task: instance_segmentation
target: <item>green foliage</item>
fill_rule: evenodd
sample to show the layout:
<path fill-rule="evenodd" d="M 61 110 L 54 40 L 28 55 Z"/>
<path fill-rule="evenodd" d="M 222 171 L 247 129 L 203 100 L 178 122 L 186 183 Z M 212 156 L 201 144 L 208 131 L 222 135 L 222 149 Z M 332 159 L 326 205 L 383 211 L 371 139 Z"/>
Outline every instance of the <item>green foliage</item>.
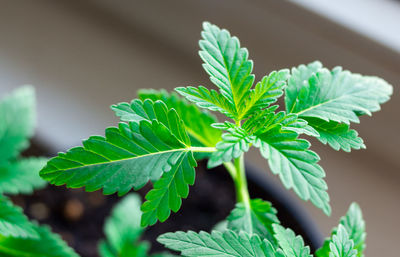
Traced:
<path fill-rule="evenodd" d="M 262 156 L 267 159 L 271 170 L 274 174 L 278 174 L 283 183 L 286 188 L 292 188 L 301 199 L 305 200 L 309 200 L 316 206 L 322 209 L 328 216 L 331 211 L 329 204 L 329 197 L 326 191 L 327 186 L 324 180 L 325 174 L 323 170 L 317 163 L 319 159 L 318 155 L 309 149 L 310 143 L 303 139 L 298 139 L 298 133 L 283 128 L 282 123 L 275 124 L 271 123 L 264 131 L 257 135 L 255 146 L 260 148 Z"/>
<path fill-rule="evenodd" d="M 285 257 L 285 256 L 280 249 L 276 250 L 267 239 L 262 240 L 256 235 L 250 235 L 244 232 L 237 233 L 228 230 L 224 232 L 214 231 L 210 234 L 203 231 L 196 233 L 192 231 L 186 232 L 167 233 L 160 236 L 157 240 L 168 248 L 177 251 L 181 251 L 181 256 L 194 257 L 206 256 L 233 257 L 235 256 L 240 257 Z"/>
<path fill-rule="evenodd" d="M 212 127 L 210 125 L 217 122 L 217 118 L 207 111 L 203 110 L 179 97 L 175 92 L 170 94 L 163 90 L 149 90 L 143 89 L 138 92 L 139 98 L 143 101 L 146 99 L 150 99 L 153 101 L 161 100 L 166 104 L 169 109 L 175 109 L 185 125 L 186 130 L 190 137 L 193 146 L 197 146 L 214 147 L 217 142 L 221 140 L 221 131 Z M 124 121 L 130 121 L 129 119 Z"/>
<path fill-rule="evenodd" d="M 118 128 L 107 128 L 105 137 L 94 136 L 83 142 L 83 147 L 72 148 L 66 153 L 62 153 L 49 161 L 47 165 L 40 173 L 42 177 L 57 185 L 65 184 L 70 187 L 80 187 L 85 186 L 87 191 L 93 191 L 102 188 L 105 194 L 111 194 L 116 192 L 120 195 L 127 193 L 132 187 L 137 190 L 145 185 L 150 180 L 155 182 L 154 189 L 150 191 L 146 197 L 148 200 L 143 206 L 142 226 L 153 224 L 158 220 L 164 221 L 168 217 L 171 209 L 176 212 L 180 208 L 181 202 L 180 198 L 188 196 L 188 184 L 194 184 L 194 168 L 196 164 L 190 143 L 190 139 L 187 134 L 184 123 L 174 109 L 168 109 L 162 101 L 154 102 L 148 99 L 144 101 L 136 100 L 131 104 L 130 124 L 120 123 Z"/>
<path fill-rule="evenodd" d="M 245 103 L 246 107 L 243 111 L 244 113 L 243 117 L 245 118 L 249 116 L 262 109 L 264 109 L 276 102 L 279 97 L 282 96 L 284 88 L 286 87 L 286 82 L 289 77 L 289 70 L 283 68 L 283 70 L 271 72 L 268 76 L 263 77 L 261 81 L 257 83 L 254 89 L 251 89 L 248 98 Z"/>
<path fill-rule="evenodd" d="M 302 136 L 312 136 L 335 149 L 347 151 L 365 148 L 363 141 L 350 126 L 350 122 L 359 122 L 359 116 L 378 111 L 381 104 L 387 101 L 392 93 L 392 87 L 380 78 L 350 73 L 338 67 L 328 71 L 319 61 L 289 69 L 274 71 L 254 85 L 253 64 L 248 58 L 248 50 L 240 46 L 239 40 L 226 30 L 205 22 L 200 43 L 200 57 L 204 62 L 203 66 L 218 90 L 201 87 L 179 87 L 174 90 L 178 93 L 168 93 L 163 90 L 141 90 L 138 99 L 110 106 L 121 121 L 118 126 L 106 129 L 105 137 L 93 136 L 83 142 L 83 146 L 74 148 L 51 159 L 40 173 L 42 177 L 56 185 L 65 184 L 69 187 L 85 187 L 87 191 L 102 189 L 105 194 L 117 193 L 122 196 L 133 188 L 137 190 L 151 181 L 153 188 L 146 195 L 146 201 L 138 210 L 139 200 L 129 197 L 118 206 L 107 223 L 105 231 L 107 238 L 99 247 L 102 257 L 127 256 L 147 256 L 149 244 L 137 241 L 142 232 L 141 226 L 146 226 L 165 221 L 172 212 L 178 211 L 189 192 L 189 186 L 194 184 L 196 159 L 208 158 L 208 168 L 223 164 L 235 182 L 238 204 L 218 231 L 196 233 L 191 231 L 164 234 L 157 239 L 169 248 L 181 252 L 183 256 L 245 256 L 310 257 L 310 248 L 304 245 L 304 241 L 291 230 L 282 227 L 271 204 L 260 199 L 251 199 L 248 192 L 243 155 L 253 146 L 259 148 L 262 156 L 267 159 L 271 172 L 279 176 L 284 186 L 293 190 L 302 200 L 309 200 L 329 216 L 331 212 L 324 171 L 319 165 L 319 156 L 310 149 L 311 144 Z M 353 203 L 348 213 L 341 221 L 338 229 L 334 229 L 331 236 L 317 253 L 317 257 L 361 256 L 365 246 L 365 226 L 359 207 Z M 208 111 L 218 111 L 230 119 L 220 122 Z M 279 105 L 273 105 L 285 93 L 285 110 L 279 110 Z M 141 221 L 127 221 L 130 216 L 141 217 Z"/>
<path fill-rule="evenodd" d="M 150 255 L 148 252 L 150 245 L 148 241 L 139 241 L 139 240 L 145 230 L 140 225 L 141 210 L 140 209 L 141 202 L 137 194 L 129 194 L 113 208 L 111 216 L 105 221 L 104 232 L 106 236 L 106 241 L 103 240 L 99 245 L 99 252 L 102 257 L 129 257 L 133 256 L 140 257 L 166 257 L 172 255 L 159 253 L 161 254 Z"/>
<path fill-rule="evenodd" d="M 359 122 L 358 116 L 365 114 L 371 115 L 371 113 L 380 110 L 380 104 L 388 101 L 392 92 L 392 86 L 385 81 L 379 78 L 371 76 L 363 76 L 359 74 L 354 74 L 348 71 L 343 71 L 341 67 L 336 67 L 330 71 L 322 66 L 321 62 L 314 62 L 305 66 L 304 64 L 292 69 L 292 75 L 288 82 L 285 98 L 286 108 L 288 112 L 298 114 L 298 116 L 306 119 L 320 134 L 320 141 L 331 146 L 336 150 L 342 149 L 348 151 L 355 149 L 365 148 L 362 139 L 357 136 L 359 134 L 354 130 L 350 130 L 349 125 L 350 122 Z"/>
<path fill-rule="evenodd" d="M 254 137 L 250 136 L 245 130 L 239 127 L 235 127 L 227 130 L 229 132 L 222 135 L 222 141 L 218 142 L 216 146 L 217 151 L 212 154 L 208 162 L 208 167 L 211 168 L 221 165 L 224 162 L 228 162 L 235 158 L 237 158 L 241 155 L 249 150 L 250 146 L 254 142 Z"/>
<path fill-rule="evenodd" d="M 254 82 L 254 75 L 251 74 L 253 67 L 253 62 L 248 59 L 248 52 L 246 48 L 241 48 L 239 41 L 236 37 L 232 37 L 228 31 L 220 28 L 207 22 L 203 23 L 202 41 L 201 39 L 199 43 L 201 50 L 199 54 L 204 62 L 203 66 L 204 68 L 210 76 L 210 80 L 218 87 L 221 93 L 231 105 L 234 112 L 230 114 L 236 118 L 240 118 L 243 114 L 244 104 L 248 95 L 248 93 Z"/>
<path fill-rule="evenodd" d="M 274 234 L 272 225 L 280 223 L 276 215 L 277 213 L 276 209 L 272 207 L 271 203 L 260 199 L 252 199 L 250 202 L 250 208 L 249 212 L 243 203 L 237 203 L 235 209 L 233 209 L 227 219 L 228 221 L 227 228 L 236 232 L 244 231 L 250 234 L 257 234 L 261 238 L 265 238 L 274 243 Z"/>
<path fill-rule="evenodd" d="M 366 246 L 365 243 L 366 236 L 365 227 L 365 222 L 363 218 L 361 210 L 357 203 L 352 203 L 349 208 L 348 212 L 340 220 L 339 226 L 341 226 L 345 229 L 348 236 L 350 240 L 352 240 L 354 244 L 354 248 L 357 252 L 356 256 L 360 257 L 364 256 L 363 252 Z M 321 248 L 317 250 L 316 255 L 318 257 L 330 257 L 329 253 L 330 253 L 331 249 L 330 244 L 332 241 L 333 236 L 337 234 L 338 229 L 334 228 L 331 233 L 331 237 L 327 238 Z"/>
<path fill-rule="evenodd" d="M 0 256 L 5 257 L 72 257 L 79 257 L 57 234 L 52 233 L 48 227 L 44 226 L 39 226 L 35 224 L 32 225 L 39 238 L 21 238 L 0 236 Z"/>
<path fill-rule="evenodd" d="M 38 174 L 39 170 L 44 167 L 48 159 L 44 158 L 31 157 L 9 162 L 0 162 L 0 193 L 13 194 L 28 194 L 32 193 L 34 189 L 41 189 L 46 185 L 46 181 L 40 178 Z"/>
<path fill-rule="evenodd" d="M 0 235 L 4 237 L 31 238 L 36 238 L 39 236 L 33 226 L 29 221 L 27 217 L 23 213 L 21 208 L 13 205 L 8 199 L 3 196 L 0 196 Z"/>
<path fill-rule="evenodd" d="M 175 88 L 176 91 L 190 101 L 194 103 L 198 106 L 202 108 L 208 109 L 212 111 L 218 111 L 224 114 L 228 117 L 234 119 L 236 113 L 234 108 L 228 100 L 221 94 L 214 90 L 209 90 L 202 86 L 197 87 L 199 88 L 188 86 L 190 87 L 179 87 Z"/>
<path fill-rule="evenodd" d="M 196 162 L 191 152 L 184 152 L 176 159 L 174 167 L 173 165 L 170 171 L 164 173 L 160 180 L 154 183 L 154 188 L 148 192 L 145 198 L 147 200 L 142 207 L 143 214 L 141 222 L 142 226 L 153 225 L 159 220 L 163 223 L 170 215 L 170 210 L 176 212 L 180 209 L 182 202 L 181 198 L 186 198 L 189 193 L 189 185 L 193 185 L 195 180 L 195 172 L 194 167 L 196 166 Z"/>
<path fill-rule="evenodd" d="M 1 160 L 8 160 L 12 158 L 16 158 L 20 152 L 28 147 L 30 137 L 33 135 L 36 121 L 36 118 L 35 107 L 36 109 L 35 92 L 32 86 L 25 86 L 15 90 L 15 91 L 8 95 L 0 100 L 0 156 Z"/>
<path fill-rule="evenodd" d="M 16 90 L 11 94 L 0 101 L 0 216 L 0 256 L 5 257 L 72 257 L 79 256 L 57 235 L 52 233 L 47 227 L 38 225 L 34 222 L 29 221 L 20 207 L 14 206 L 11 201 L 1 194 L 15 194 L 22 193 L 27 194 L 32 193 L 34 189 L 39 189 L 45 186 L 46 182 L 39 177 L 39 170 L 43 167 L 46 162 L 45 158 L 32 157 L 30 158 L 21 158 L 17 155 L 29 146 L 29 139 L 33 135 L 35 123 L 35 98 L 34 89 L 28 86 Z"/>
<path fill-rule="evenodd" d="M 336 234 L 332 236 L 332 240 L 329 245 L 330 245 L 330 250 L 329 257 L 356 257 L 357 255 L 357 250 L 354 249 L 354 244 L 353 240 L 350 239 L 348 233 L 347 233 L 345 228 L 340 224 L 339 226 Z"/>
<path fill-rule="evenodd" d="M 325 144 L 329 144 L 333 149 L 337 150 L 341 149 L 349 153 L 352 149 L 360 149 L 365 148 L 363 141 L 358 135 L 357 131 L 350 129 L 349 125 L 344 123 L 340 123 L 333 121 L 328 122 L 322 119 L 309 117 L 310 118 L 305 118 L 310 126 L 316 130 L 319 134 L 318 140 Z"/>
<path fill-rule="evenodd" d="M 290 229 L 286 229 L 278 224 L 274 224 L 273 227 L 275 233 L 275 237 L 278 242 L 278 244 L 282 249 L 285 255 L 285 257 L 313 257 L 310 253 L 310 249 L 308 246 L 304 246 L 304 242 L 301 236 L 296 236 L 294 232 Z"/>

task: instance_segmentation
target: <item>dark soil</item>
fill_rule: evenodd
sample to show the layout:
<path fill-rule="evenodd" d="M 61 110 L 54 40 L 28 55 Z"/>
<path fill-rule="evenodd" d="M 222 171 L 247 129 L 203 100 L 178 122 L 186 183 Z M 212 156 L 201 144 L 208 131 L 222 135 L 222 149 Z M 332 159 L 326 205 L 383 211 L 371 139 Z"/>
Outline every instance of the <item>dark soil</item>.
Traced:
<path fill-rule="evenodd" d="M 48 186 L 47 188 L 40 190 L 29 196 L 17 196 L 13 197 L 14 202 L 24 208 L 26 213 L 30 218 L 38 220 L 42 224 L 49 224 L 53 230 L 58 233 L 83 257 L 97 257 L 97 245 L 100 239 L 104 237 L 103 230 L 104 219 L 110 214 L 112 207 L 121 199 L 115 195 L 103 196 L 101 191 L 93 192 L 85 192 L 81 189 L 67 189 L 63 187 Z M 197 171 L 195 186 L 191 187 L 189 197 L 183 201 L 181 210 L 177 213 L 172 213 L 170 218 L 166 222 L 157 224 L 147 229 L 143 238 L 152 241 L 152 251 L 165 251 L 162 246 L 155 241 L 158 235 L 167 232 L 181 230 L 185 231 L 190 230 L 198 231 L 202 230 L 209 231 L 217 223 L 227 217 L 235 203 L 234 187 L 228 173 L 222 168 L 218 168 L 206 171 L 204 162 L 200 162 Z M 275 192 L 269 189 L 265 190 L 259 183 L 259 179 L 250 177 L 249 182 L 249 188 L 252 198 L 261 198 L 271 201 L 278 210 L 278 215 L 283 225 L 292 228 L 296 232 L 305 236 L 306 243 L 310 244 L 309 235 L 302 228 L 304 224 L 295 217 L 296 213 L 290 213 L 292 207 L 277 197 Z M 150 189 L 149 185 L 139 191 L 142 196 Z"/>

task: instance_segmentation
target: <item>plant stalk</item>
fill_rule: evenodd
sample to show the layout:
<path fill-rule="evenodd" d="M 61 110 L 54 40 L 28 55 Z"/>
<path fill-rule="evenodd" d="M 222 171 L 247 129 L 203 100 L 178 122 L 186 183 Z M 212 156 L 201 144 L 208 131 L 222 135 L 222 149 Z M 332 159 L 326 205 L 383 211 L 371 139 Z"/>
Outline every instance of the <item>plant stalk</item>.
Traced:
<path fill-rule="evenodd" d="M 250 198 L 248 190 L 247 180 L 245 171 L 244 160 L 244 154 L 242 154 L 242 155 L 234 160 L 234 164 L 236 172 L 236 176 L 234 180 L 235 184 L 237 200 L 237 202 L 241 202 L 245 205 L 246 209 L 250 209 Z"/>

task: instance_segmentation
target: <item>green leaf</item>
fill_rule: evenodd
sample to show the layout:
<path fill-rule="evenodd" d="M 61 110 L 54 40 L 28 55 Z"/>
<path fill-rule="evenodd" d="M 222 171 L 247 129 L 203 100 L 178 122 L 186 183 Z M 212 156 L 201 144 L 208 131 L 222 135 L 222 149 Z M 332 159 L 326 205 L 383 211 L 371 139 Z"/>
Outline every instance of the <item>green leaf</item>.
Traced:
<path fill-rule="evenodd" d="M 136 243 L 143 232 L 143 229 L 140 225 L 140 217 L 142 214 L 140 210 L 141 201 L 138 195 L 132 193 L 126 196 L 113 208 L 111 216 L 105 221 L 104 232 L 106 236 L 106 242 L 102 242 L 100 246 L 100 252 L 104 252 L 103 256 L 122 256 L 121 253 L 129 251 L 133 251 L 138 248 Z M 110 251 L 110 254 L 106 253 Z"/>
<path fill-rule="evenodd" d="M 168 94 L 165 90 L 141 89 L 138 93 L 139 98 L 143 101 L 146 99 L 150 99 L 154 101 L 161 100 L 166 104 L 168 109 L 174 108 L 177 112 L 179 116 L 183 121 L 187 132 L 191 138 L 192 146 L 199 146 L 214 147 L 218 141 L 220 141 L 222 133 L 218 130 L 211 127 L 211 124 L 217 122 L 217 118 L 206 110 L 199 109 L 196 105 L 188 103 L 188 102 L 181 98 L 175 93 Z"/>
<path fill-rule="evenodd" d="M 25 86 L 16 90 L 9 95 L 0 100 L 0 160 L 6 160 L 17 157 L 20 151 L 21 151 L 28 147 L 29 143 L 29 138 L 33 135 L 35 126 L 36 115 L 35 110 L 35 93 L 33 87 L 29 86 Z"/>
<path fill-rule="evenodd" d="M 322 119 L 309 117 L 310 118 L 305 118 L 310 126 L 316 130 L 319 134 L 318 140 L 325 144 L 329 144 L 333 149 L 337 150 L 341 149 L 349 153 L 352 149 L 360 149 L 365 148 L 362 138 L 358 137 L 357 131 L 350 129 L 349 125 L 344 123 L 340 123 L 333 121 L 328 122 Z"/>
<path fill-rule="evenodd" d="M 150 122 L 143 120 L 138 123 L 120 123 L 118 128 L 107 128 L 105 138 L 98 136 L 93 136 L 83 142 L 83 147 L 76 147 L 71 149 L 66 153 L 62 153 L 48 162 L 45 168 L 41 170 L 40 175 L 51 183 L 57 185 L 65 184 L 69 187 L 76 188 L 85 186 L 87 191 L 93 191 L 103 188 L 103 194 L 111 194 L 118 191 L 119 196 L 127 193 L 132 187 L 136 190 L 142 187 L 150 180 L 155 181 L 159 179 L 163 172 L 173 169 L 182 153 L 192 150 L 188 143 L 177 139 L 188 137 L 183 135 L 185 131 L 182 123 L 174 110 L 170 110 L 167 117 L 174 131 L 170 131 L 164 124 L 154 120 Z"/>
<path fill-rule="evenodd" d="M 279 245 L 285 254 L 285 257 L 312 257 L 309 246 L 304 246 L 304 242 L 302 237 L 300 236 L 296 236 L 294 232 L 290 229 L 286 229 L 278 224 L 274 224 L 273 227 L 275 233 L 275 237 L 278 242 Z"/>
<path fill-rule="evenodd" d="M 284 257 L 284 256 L 281 250 L 274 250 L 273 246 L 265 238 L 263 242 L 257 235 L 250 235 L 244 232 L 237 233 L 229 230 L 224 232 L 214 231 L 210 234 L 206 232 L 202 231 L 198 233 L 192 231 L 186 232 L 167 233 L 158 237 L 157 241 L 164 245 L 168 248 L 176 251 L 180 251 L 182 256 L 191 257 L 209 256 L 228 257 Z"/>
<path fill-rule="evenodd" d="M 214 90 L 209 90 L 203 86 L 195 87 L 190 86 L 188 87 L 181 87 L 175 88 L 175 91 L 186 98 L 188 100 L 194 103 L 198 106 L 212 111 L 218 111 L 224 114 L 230 118 L 235 118 L 236 112 L 234 108 L 231 104 L 225 97 Z"/>
<path fill-rule="evenodd" d="M 45 158 L 30 157 L 30 158 L 21 159 L 9 162 L 0 163 L 0 193 L 13 194 L 28 194 L 32 193 L 34 189 L 41 189 L 46 185 L 46 181 L 39 177 L 39 173 L 40 169 L 42 169 L 46 163 L 47 159 Z"/>
<path fill-rule="evenodd" d="M 125 121 L 138 123 L 143 120 L 151 122 L 154 120 L 158 121 L 161 123 L 171 131 L 177 139 L 187 145 L 191 144 L 186 132 L 184 122 L 180 118 L 178 114 L 175 109 L 168 109 L 167 105 L 163 101 L 159 100 L 154 102 L 150 99 L 147 99 L 142 102 L 142 101 L 138 99 L 133 99 L 130 105 L 127 103 L 123 103 L 116 105 L 110 106 L 115 112 L 117 116 L 121 117 L 122 120 Z"/>
<path fill-rule="evenodd" d="M 305 87 L 308 85 L 308 81 L 310 77 L 323 67 L 319 61 L 315 61 L 307 65 L 300 65 L 297 67 L 293 67 L 291 71 L 291 75 L 288 81 L 288 85 L 285 89 L 285 103 L 287 112 L 291 112 L 295 107 L 297 103 L 298 98 L 303 87 Z"/>
<path fill-rule="evenodd" d="M 283 128 L 281 123 L 269 125 L 262 133 L 258 135 L 254 146 L 259 147 L 263 157 L 267 159 L 272 173 L 278 174 L 282 182 L 287 189 L 292 188 L 299 197 L 304 200 L 310 200 L 316 207 L 320 208 L 329 216 L 331 211 L 329 203 L 329 197 L 327 191 L 327 186 L 324 180 L 325 174 L 323 170 L 317 163 L 320 159 L 318 155 L 309 149 L 310 143 L 303 139 L 298 139 L 298 133 Z"/>
<path fill-rule="evenodd" d="M 202 39 L 199 43 L 201 50 L 199 54 L 204 62 L 203 66 L 204 68 L 210 76 L 210 80 L 219 88 L 221 93 L 230 103 L 233 107 L 235 111 L 234 115 L 236 118 L 241 116 L 249 91 L 253 84 L 255 75 L 251 74 L 253 67 L 253 62 L 248 59 L 248 50 L 240 47 L 239 41 L 236 37 L 232 37 L 227 30 L 218 28 L 218 27 L 207 22 L 203 22 L 203 26 Z"/>
<path fill-rule="evenodd" d="M 341 67 L 337 67 L 330 71 L 321 67 L 320 63 L 312 63 L 313 69 L 309 69 L 301 67 L 294 71 L 305 74 L 296 75 L 293 83 L 289 79 L 288 90 L 292 92 L 286 94 L 286 102 L 287 110 L 292 113 L 296 113 L 301 117 L 313 117 L 322 119 L 326 121 L 334 121 L 342 123 L 359 122 L 358 115 L 363 114 L 371 115 L 371 113 L 380 110 L 380 104 L 388 101 L 392 92 L 392 86 L 382 79 L 370 76 L 362 76 L 359 74 L 353 74 L 348 71 L 343 71 Z M 305 83 L 306 77 L 311 74 L 310 76 Z M 297 90 L 297 95 L 291 93 Z"/>
<path fill-rule="evenodd" d="M 189 185 L 193 185 L 195 180 L 195 172 L 194 167 L 196 166 L 196 162 L 191 152 L 183 152 L 176 159 L 175 163 L 169 171 L 164 173 L 160 180 L 154 183 L 154 187 L 145 197 L 147 201 L 144 203 L 141 209 L 143 213 L 141 222 L 142 226 L 153 225 L 159 220 L 163 222 L 169 217 L 171 211 L 176 212 L 180 209 L 182 202 L 181 198 L 186 198 L 189 193 Z"/>
<path fill-rule="evenodd" d="M 365 226 L 365 222 L 363 218 L 361 210 L 357 203 L 352 203 L 349 208 L 345 216 L 340 219 L 340 224 L 345 228 L 347 233 L 349 237 L 354 243 L 354 247 L 357 251 L 357 257 L 363 257 L 364 255 L 363 253 L 366 247 L 365 242 L 366 237 Z M 316 251 L 316 256 L 321 257 L 329 257 L 330 247 L 330 243 L 332 240 L 332 236 L 337 233 L 337 228 L 334 228 L 331 233 L 331 237 L 327 238 L 324 243 L 322 247 Z"/>
<path fill-rule="evenodd" d="M 274 242 L 273 231 L 272 225 L 280 223 L 276 215 L 277 212 L 275 208 L 273 208 L 270 202 L 264 201 L 261 199 L 251 199 L 250 202 L 250 209 L 247 209 L 242 202 L 236 204 L 236 206 L 227 218 L 228 222 L 228 228 L 236 232 L 244 231 L 250 234 L 256 234 L 263 238 L 267 238 L 270 242 Z"/>
<path fill-rule="evenodd" d="M 283 68 L 283 70 L 271 72 L 268 76 L 263 77 L 261 81 L 256 84 L 255 88 L 250 90 L 249 99 L 245 103 L 245 107 L 243 111 L 243 118 L 247 117 L 262 109 L 266 108 L 273 103 L 275 103 L 279 97 L 283 94 L 283 90 L 286 86 L 286 82 L 289 76 L 289 70 Z"/>
<path fill-rule="evenodd" d="M 222 140 L 216 146 L 217 151 L 212 153 L 207 165 L 209 169 L 210 168 L 216 167 L 224 162 L 228 162 L 235 158 L 237 158 L 245 152 L 249 150 L 251 144 L 254 140 L 254 136 L 250 136 L 246 131 L 239 127 L 234 127 L 236 128 L 231 129 L 226 133 L 222 135 Z"/>
<path fill-rule="evenodd" d="M 6 237 L 34 238 L 38 238 L 36 231 L 28 219 L 23 213 L 23 210 L 19 207 L 12 204 L 13 203 L 3 196 L 0 196 L 0 235 Z"/>
<path fill-rule="evenodd" d="M 357 255 L 357 251 L 354 247 L 354 243 L 352 239 L 350 239 L 348 234 L 345 229 L 343 225 L 340 224 L 337 231 L 337 234 L 336 234 L 332 236 L 332 240 L 330 243 L 330 250 L 329 257 L 356 257 Z"/>
<path fill-rule="evenodd" d="M 53 234 L 47 226 L 42 226 L 34 225 L 34 228 L 39 237 L 38 239 L 24 238 L 20 238 L 8 237 L 0 236 L 0 256 L 5 257 L 78 257 L 79 255 L 74 252 L 57 234 Z"/>
<path fill-rule="evenodd" d="M 348 211 L 345 216 L 340 219 L 340 224 L 344 226 L 348 234 L 350 239 L 354 240 L 354 247 L 358 252 L 357 256 L 362 257 L 366 246 L 365 243 L 366 236 L 365 227 L 365 222 L 363 218 L 362 211 L 357 203 L 352 203 L 350 206 Z"/>

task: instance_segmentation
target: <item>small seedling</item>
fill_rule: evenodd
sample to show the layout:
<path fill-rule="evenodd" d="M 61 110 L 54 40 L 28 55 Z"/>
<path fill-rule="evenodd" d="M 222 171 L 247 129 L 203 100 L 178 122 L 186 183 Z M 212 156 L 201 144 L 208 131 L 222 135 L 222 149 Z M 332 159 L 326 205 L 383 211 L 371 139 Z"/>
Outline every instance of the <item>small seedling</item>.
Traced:
<path fill-rule="evenodd" d="M 106 128 L 105 136 L 93 136 L 83 142 L 83 146 L 75 147 L 50 160 L 40 173 L 41 177 L 53 184 L 76 188 L 84 187 L 88 191 L 103 190 L 104 195 L 116 193 L 121 196 L 133 189 L 138 190 L 151 181 L 154 187 L 147 194 L 141 208 L 141 226 L 145 227 L 168 219 L 172 212 L 179 211 L 183 199 L 189 195 L 189 186 L 195 183 L 195 168 L 199 160 L 208 158 L 208 168 L 224 165 L 234 181 L 237 199 L 237 205 L 228 217 L 224 231 L 167 233 L 159 237 L 158 241 L 173 250 L 181 252 L 182 256 L 253 256 L 306 257 L 311 256 L 309 247 L 305 245 L 301 236 L 296 236 L 292 230 L 282 227 L 271 204 L 263 199 L 251 199 L 248 192 L 244 159 L 244 154 L 252 147 L 256 147 L 267 161 L 272 173 L 278 175 L 286 189 L 292 189 L 303 200 L 310 201 L 329 216 L 331 212 L 324 169 L 318 164 L 320 157 L 310 149 L 310 143 L 304 137 L 313 137 L 337 150 L 349 152 L 353 149 L 365 148 L 364 142 L 350 125 L 359 122 L 359 117 L 379 110 L 381 104 L 389 100 L 393 87 L 380 78 L 355 74 L 338 67 L 328 70 L 318 61 L 292 68 L 272 72 L 255 84 L 252 61 L 248 59 L 248 50 L 241 47 L 238 39 L 225 30 L 206 22 L 203 29 L 199 55 L 204 62 L 203 66 L 217 90 L 202 87 L 177 87 L 174 94 L 161 90 L 140 90 L 137 98 L 128 103 L 120 103 L 110 107 L 121 120 L 117 127 Z M 315 253 L 317 257 L 345 257 L 362 256 L 365 245 L 365 226 L 360 209 L 357 204 L 352 204 L 348 212 L 323 246 Z M 111 242 L 112 238 L 107 234 L 109 242 L 101 245 L 104 252 L 112 246 L 116 252 L 120 250 Z M 223 113 L 227 119 L 220 123 L 210 111 Z M 280 107 L 275 103 L 284 94 L 284 106 Z M 129 241 L 134 245 L 136 238 Z"/>

